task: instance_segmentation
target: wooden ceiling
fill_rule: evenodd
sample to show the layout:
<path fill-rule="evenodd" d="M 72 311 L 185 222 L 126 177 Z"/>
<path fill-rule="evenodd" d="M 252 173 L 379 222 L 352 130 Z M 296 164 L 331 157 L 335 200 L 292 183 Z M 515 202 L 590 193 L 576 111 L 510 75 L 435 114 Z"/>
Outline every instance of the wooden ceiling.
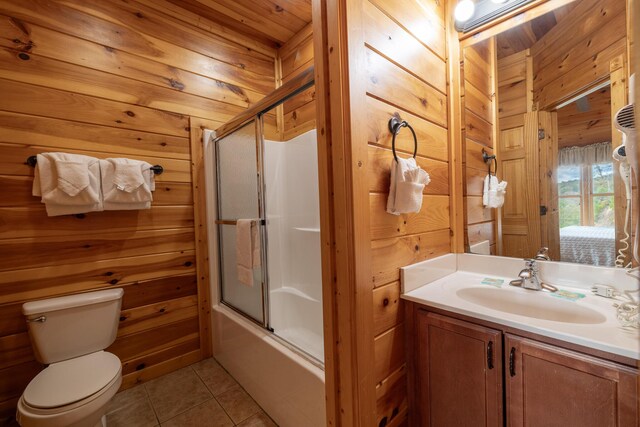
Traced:
<path fill-rule="evenodd" d="M 503 58 L 529 48 L 538 41 L 558 23 L 562 19 L 569 14 L 575 6 L 577 2 L 573 2 L 512 29 L 506 31 L 498 35 L 496 40 L 498 60 Z"/>
<path fill-rule="evenodd" d="M 582 146 L 600 142 L 611 141 L 612 137 L 611 102 L 611 95 L 610 86 L 607 87 L 586 96 L 586 101 L 582 99 L 572 103 L 562 108 L 557 110 L 558 116 L 558 142 L 559 148 L 574 146 Z"/>
<path fill-rule="evenodd" d="M 196 14 L 242 33 L 273 47 L 279 47 L 311 22 L 311 0 L 168 0 L 173 3 Z"/>

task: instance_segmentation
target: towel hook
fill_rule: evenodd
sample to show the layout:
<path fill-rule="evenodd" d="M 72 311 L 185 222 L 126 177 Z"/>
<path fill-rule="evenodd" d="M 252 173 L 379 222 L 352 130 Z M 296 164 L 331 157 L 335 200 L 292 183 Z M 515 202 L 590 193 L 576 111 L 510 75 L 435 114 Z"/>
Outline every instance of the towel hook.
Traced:
<path fill-rule="evenodd" d="M 396 137 L 402 127 L 407 127 L 411 132 L 413 136 L 414 142 L 414 149 L 413 158 L 415 159 L 417 152 L 418 147 L 417 138 L 416 134 L 413 128 L 404 120 L 400 120 L 400 118 L 394 115 L 389 121 L 388 125 L 389 129 L 392 135 L 392 150 L 395 161 L 398 162 L 398 158 L 396 153 L 395 144 Z"/>
<path fill-rule="evenodd" d="M 37 156 L 33 155 L 28 157 L 25 163 L 26 164 L 32 167 L 35 167 L 37 163 Z M 149 168 L 153 171 L 155 175 L 159 175 L 163 173 L 164 169 L 161 165 L 156 165 Z"/>
<path fill-rule="evenodd" d="M 497 159 L 495 155 L 490 155 L 486 152 L 484 148 L 482 150 L 482 154 L 483 160 L 488 166 L 488 173 L 490 177 L 491 175 L 491 160 L 493 160 L 494 166 L 494 171 L 493 175 L 497 177 L 497 172 L 498 164 Z"/>

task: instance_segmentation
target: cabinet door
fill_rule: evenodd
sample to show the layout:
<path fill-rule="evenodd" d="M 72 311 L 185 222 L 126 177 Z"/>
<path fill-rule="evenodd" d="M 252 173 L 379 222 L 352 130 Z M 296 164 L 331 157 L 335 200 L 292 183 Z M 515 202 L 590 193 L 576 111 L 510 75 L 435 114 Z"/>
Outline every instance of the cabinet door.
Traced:
<path fill-rule="evenodd" d="M 639 426 L 638 409 L 638 370 L 531 340 L 507 334 L 505 342 L 505 364 L 507 419 L 508 426 L 547 427 L 606 427 L 610 426 L 627 427 L 635 427 Z"/>
<path fill-rule="evenodd" d="M 501 332 L 462 321 L 420 310 L 418 314 L 418 357 L 416 362 L 417 372 L 416 384 L 421 426 L 445 427 L 449 426 L 464 427 L 499 426 L 503 425 L 502 356 Z"/>

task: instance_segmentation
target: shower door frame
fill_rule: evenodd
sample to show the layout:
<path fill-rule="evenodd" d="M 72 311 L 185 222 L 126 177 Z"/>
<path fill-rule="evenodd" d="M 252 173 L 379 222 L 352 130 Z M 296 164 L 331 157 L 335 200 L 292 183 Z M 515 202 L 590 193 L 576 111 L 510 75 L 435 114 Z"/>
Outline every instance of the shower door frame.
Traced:
<path fill-rule="evenodd" d="M 221 192 L 219 175 L 220 167 L 220 157 L 218 149 L 218 142 L 254 121 L 255 125 L 258 212 L 259 216 L 262 271 L 262 323 L 241 309 L 224 300 L 223 278 L 223 257 L 221 233 L 218 231 L 218 274 L 219 278 L 218 289 L 221 303 L 268 331 L 274 332 L 270 325 L 268 259 L 268 240 L 265 197 L 266 187 L 264 180 L 264 159 L 265 151 L 263 117 L 265 113 L 314 85 L 316 81 L 313 77 L 313 66 L 304 73 L 300 75 L 302 82 L 296 83 L 292 90 L 286 90 L 285 86 L 280 87 L 286 91 L 280 96 L 276 96 L 277 90 L 263 98 L 264 103 L 260 102 L 254 107 L 259 107 L 256 111 L 242 119 L 235 119 L 220 128 L 220 135 L 213 140 L 215 153 L 216 167 L 215 177 L 217 189 L 216 193 L 217 217 L 221 213 Z M 228 225 L 229 219 L 216 218 L 215 225 L 219 228 Z"/>

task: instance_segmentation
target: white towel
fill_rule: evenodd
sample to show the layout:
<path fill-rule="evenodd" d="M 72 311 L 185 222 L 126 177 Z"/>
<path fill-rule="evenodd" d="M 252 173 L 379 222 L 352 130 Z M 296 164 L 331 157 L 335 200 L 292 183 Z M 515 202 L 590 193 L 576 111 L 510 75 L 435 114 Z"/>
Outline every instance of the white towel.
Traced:
<path fill-rule="evenodd" d="M 38 153 L 32 192 L 33 196 L 40 196 L 42 201 L 45 205 L 48 216 L 56 216 L 83 213 L 103 210 L 100 182 L 100 167 L 98 159 L 88 156 L 64 153 L 54 153 Z"/>
<path fill-rule="evenodd" d="M 261 260 L 261 250 L 260 245 L 258 221 L 253 219 L 238 219 L 236 225 L 236 255 L 237 275 L 239 282 L 252 288 L 255 281 L 259 280 L 259 276 L 255 275 L 260 272 Z"/>
<path fill-rule="evenodd" d="M 506 191 L 507 183 L 506 181 L 499 182 L 497 177 L 494 175 L 487 175 L 484 180 L 483 195 L 483 204 L 485 207 L 496 208 L 502 207 L 504 203 Z"/>
<path fill-rule="evenodd" d="M 391 214 L 398 215 L 405 213 L 416 213 L 420 211 L 422 204 L 422 192 L 424 188 L 430 181 L 428 173 L 417 166 L 415 159 L 411 158 L 407 159 L 398 158 L 397 163 L 394 158 L 391 161 L 391 170 L 390 189 L 387 204 L 387 212 Z"/>
<path fill-rule="evenodd" d="M 123 158 L 108 158 L 100 161 L 103 198 L 104 210 L 125 210 L 150 209 L 153 198 L 151 191 L 155 190 L 154 172 L 150 169 L 152 165 L 146 162 L 142 161 Z"/>

